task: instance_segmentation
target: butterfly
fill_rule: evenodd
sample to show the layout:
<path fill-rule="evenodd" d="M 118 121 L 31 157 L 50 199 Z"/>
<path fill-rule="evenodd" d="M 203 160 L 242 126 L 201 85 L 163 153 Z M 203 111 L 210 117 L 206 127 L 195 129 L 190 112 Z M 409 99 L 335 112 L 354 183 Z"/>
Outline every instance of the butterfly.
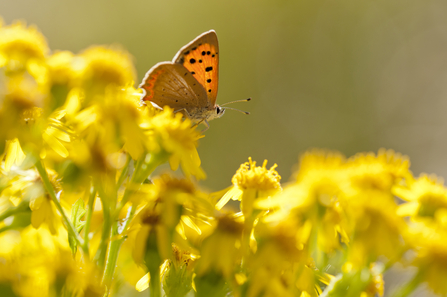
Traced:
<path fill-rule="evenodd" d="M 173 108 L 175 112 L 181 112 L 186 117 L 198 124 L 203 122 L 207 127 L 204 131 L 208 129 L 209 125 L 208 121 L 219 118 L 224 114 L 226 109 L 216 104 L 216 100 L 218 87 L 219 49 L 217 35 L 213 29 L 198 36 L 192 41 L 180 49 L 171 62 L 162 62 L 155 65 L 148 71 L 139 87 L 144 90 L 141 100 L 142 104 L 146 104 L 147 101 L 151 102 L 154 106 L 161 109 L 165 106 Z M 250 99 L 234 101 L 225 104 L 242 101 L 249 101 Z M 241 112 L 248 114 L 248 112 Z"/>

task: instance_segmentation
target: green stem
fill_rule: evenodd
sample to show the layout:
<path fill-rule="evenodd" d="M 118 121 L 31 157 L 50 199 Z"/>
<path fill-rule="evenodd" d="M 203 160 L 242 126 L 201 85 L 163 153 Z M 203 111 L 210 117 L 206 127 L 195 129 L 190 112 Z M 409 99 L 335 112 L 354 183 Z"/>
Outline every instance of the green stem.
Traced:
<path fill-rule="evenodd" d="M 94 210 L 94 205 L 96 197 L 96 191 L 92 186 L 89 194 L 88 207 L 86 217 L 86 223 L 84 229 L 84 250 L 89 251 L 89 236 L 90 228 L 92 217 Z"/>
<path fill-rule="evenodd" d="M 117 207 L 115 217 L 119 215 L 119 213 L 128 201 L 131 193 L 135 192 L 131 190 L 130 191 L 129 186 L 126 188 L 122 198 Z M 141 170 L 141 168 L 144 163 L 142 159 L 138 160 L 135 166 L 135 168 L 130 181 L 129 184 L 131 187 L 136 184 L 138 183 L 138 178 L 136 177 L 140 175 L 138 174 Z"/>
<path fill-rule="evenodd" d="M 101 239 L 94 259 L 98 266 L 102 268 L 104 267 L 108 244 L 109 242 L 110 234 L 112 227 L 112 223 L 113 221 L 111 217 L 111 213 L 109 208 L 110 206 L 110 202 L 108 202 L 108 197 L 105 191 L 99 183 L 95 183 L 98 185 L 98 190 L 102 205 L 103 215 L 103 229 L 101 235 Z"/>
<path fill-rule="evenodd" d="M 102 282 L 109 291 L 112 282 L 120 249 L 127 237 L 128 236 L 121 236 L 128 228 L 132 220 L 136 210 L 135 204 L 129 208 L 126 220 L 121 232 L 119 231 L 117 222 L 112 228 L 111 240 L 108 251 Z M 115 211 L 114 218 L 117 218 L 121 210 L 128 201 L 131 196 L 136 190 L 133 186 L 140 186 L 146 179 L 156 168 L 167 160 L 168 155 L 164 153 L 156 155 L 151 155 L 145 163 L 144 157 L 138 161 L 130 182 L 123 195 L 123 197 Z"/>
<path fill-rule="evenodd" d="M 84 246 L 84 242 L 72 224 L 70 220 L 64 211 L 60 203 L 57 198 L 53 187 L 50 181 L 47 173 L 41 160 L 38 160 L 35 165 L 40 175 L 46 190 L 50 196 L 57 209 L 60 213 L 62 217 L 64 223 L 67 229 L 67 231 L 77 242 L 77 244 L 83 248 L 84 253 L 86 253 Z"/>
<path fill-rule="evenodd" d="M 150 294 L 149 296 L 161 297 L 161 285 L 160 274 L 159 270 L 154 270 L 150 272 L 150 285 L 149 290 Z"/>
<path fill-rule="evenodd" d="M 149 287 L 150 297 L 161 297 L 161 292 L 160 271 L 160 267 L 163 261 L 161 257 L 158 249 L 157 240 L 157 231 L 151 230 L 148 235 L 146 245 L 145 258 L 145 264 L 148 270 L 150 277 Z"/>
<path fill-rule="evenodd" d="M 126 235 L 119 237 L 120 234 L 118 229 L 118 225 L 114 225 L 114 227 L 112 231 L 111 238 L 120 237 L 116 240 L 112 240 L 109 246 L 106 263 L 103 276 L 102 282 L 109 290 L 111 285 L 113 278 L 114 273 L 121 246 L 123 244 L 127 237 Z M 128 213 L 126 217 L 126 221 L 123 227 L 123 231 L 127 229 L 135 213 L 135 207 L 131 206 L 128 211 Z"/>
<path fill-rule="evenodd" d="M 135 187 L 142 184 L 147 178 L 158 166 L 162 164 L 168 160 L 169 155 L 163 152 L 156 155 L 150 155 L 148 161 L 144 163 L 144 157 L 137 162 L 135 169 L 128 187 L 126 188 L 122 198 L 116 209 L 114 217 L 118 216 L 121 210 L 129 200 L 132 194 L 138 190 Z"/>
<path fill-rule="evenodd" d="M 0 221 L 2 221 L 11 216 L 13 216 L 17 214 L 22 212 L 26 212 L 30 211 L 29 204 L 29 202 L 27 201 L 23 201 L 16 207 L 14 207 L 10 208 L 1 214 L 0 215 Z"/>
<path fill-rule="evenodd" d="M 117 183 L 117 190 L 119 189 L 127 176 L 127 175 L 129 171 L 129 166 L 131 159 L 130 155 L 128 154 L 127 153 L 127 157 L 126 164 L 124 166 Z"/>

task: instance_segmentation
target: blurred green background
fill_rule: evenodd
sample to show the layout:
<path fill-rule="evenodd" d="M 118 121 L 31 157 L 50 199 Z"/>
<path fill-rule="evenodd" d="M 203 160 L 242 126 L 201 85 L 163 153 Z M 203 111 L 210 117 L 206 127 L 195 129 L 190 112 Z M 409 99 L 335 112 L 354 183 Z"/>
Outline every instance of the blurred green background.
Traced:
<path fill-rule="evenodd" d="M 447 176 L 446 140 L 447 126 L 447 0 L 387 0 L 275 1 L 271 0 L 245 1 L 238 0 L 216 1 L 191 0 L 187 1 L 86 0 L 68 1 L 63 0 L 15 1 L 0 0 L 0 14 L 7 24 L 19 18 L 37 26 L 47 38 L 51 48 L 78 52 L 94 44 L 120 44 L 134 56 L 140 82 L 145 72 L 158 62 L 171 60 L 180 48 L 204 31 L 215 29 L 219 37 L 220 49 L 220 78 L 218 103 L 253 97 L 251 102 L 231 106 L 252 112 L 249 117 L 229 110 L 223 118 L 211 122 L 211 127 L 200 142 L 199 152 L 208 178 L 200 184 L 212 191 L 221 189 L 230 185 L 232 175 L 249 156 L 260 163 L 265 159 L 269 159 L 269 166 L 277 163 L 284 182 L 288 180 L 300 154 L 309 148 L 316 147 L 338 150 L 349 156 L 361 151 L 377 151 L 380 147 L 391 148 L 410 157 L 413 173 L 427 172 Z"/>
<path fill-rule="evenodd" d="M 413 173 L 427 172 L 447 176 L 446 140 L 447 80 L 447 0 L 388 0 L 362 1 L 356 0 L 310 1 L 210 1 L 194 0 L 184 1 L 88 0 L 72 1 L 50 0 L 29 1 L 19 0 L 11 1 L 1 0 L 0 13 L 7 24 L 19 18 L 37 26 L 47 38 L 51 49 L 69 50 L 77 53 L 93 44 L 120 44 L 134 56 L 139 83 L 147 70 L 159 61 L 170 61 L 180 48 L 205 30 L 216 29 L 220 45 L 220 78 L 218 103 L 252 97 L 252 102 L 231 105 L 251 112 L 250 117 L 227 109 L 223 118 L 211 122 L 211 127 L 200 142 L 199 152 L 208 178 L 200 184 L 213 191 L 229 186 L 235 170 L 250 156 L 260 164 L 265 159 L 269 159 L 269 166 L 276 162 L 284 181 L 288 180 L 300 153 L 311 147 L 317 147 L 338 150 L 349 156 L 359 151 L 377 151 L 380 147 L 391 148 L 410 156 Z"/>

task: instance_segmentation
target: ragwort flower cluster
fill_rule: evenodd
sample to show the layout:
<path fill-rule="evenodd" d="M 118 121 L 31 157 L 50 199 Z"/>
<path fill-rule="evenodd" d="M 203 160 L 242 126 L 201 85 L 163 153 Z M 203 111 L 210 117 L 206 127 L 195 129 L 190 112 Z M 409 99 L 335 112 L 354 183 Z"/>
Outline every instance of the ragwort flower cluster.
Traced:
<path fill-rule="evenodd" d="M 251 296 L 384 296 L 383 274 L 395 264 L 414 267 L 414 276 L 396 292 L 396 296 L 408 296 L 419 284 L 426 283 L 435 294 L 446 295 L 447 257 L 447 189 L 440 178 L 426 175 L 412 176 L 407 158 L 390 150 L 381 150 L 377 153 L 361 153 L 349 158 L 337 152 L 316 149 L 303 153 L 291 181 L 282 185 L 276 164 L 268 168 L 266 159 L 260 167 L 250 158 L 237 169 L 229 188 L 215 193 L 205 193 L 196 182 L 205 177 L 197 150 L 199 140 L 203 136 L 190 121 L 167 106 L 160 110 L 150 106 L 140 106 L 140 90 L 134 88 L 136 74 L 130 53 L 116 46 L 93 46 L 77 54 L 67 51 L 50 51 L 44 37 L 37 28 L 18 22 L 0 27 L 0 296 L 122 296 L 130 291 L 148 291 L 151 296 Z M 166 162 L 171 167 L 162 174 L 158 173 Z"/>

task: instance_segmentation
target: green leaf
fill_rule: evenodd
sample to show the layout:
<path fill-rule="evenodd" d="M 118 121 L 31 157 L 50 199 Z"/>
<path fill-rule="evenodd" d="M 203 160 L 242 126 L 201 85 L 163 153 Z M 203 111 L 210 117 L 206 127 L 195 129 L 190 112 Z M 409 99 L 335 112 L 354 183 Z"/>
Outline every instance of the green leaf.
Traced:
<path fill-rule="evenodd" d="M 86 214 L 86 210 L 84 206 L 84 200 L 80 198 L 73 204 L 71 214 L 71 221 L 78 233 L 82 231 L 82 230 L 85 225 L 85 221 L 81 221 L 81 218 Z M 77 243 L 75 238 L 69 234 L 68 238 L 69 240 L 69 244 L 72 251 L 73 255 L 76 253 L 77 249 Z"/>

